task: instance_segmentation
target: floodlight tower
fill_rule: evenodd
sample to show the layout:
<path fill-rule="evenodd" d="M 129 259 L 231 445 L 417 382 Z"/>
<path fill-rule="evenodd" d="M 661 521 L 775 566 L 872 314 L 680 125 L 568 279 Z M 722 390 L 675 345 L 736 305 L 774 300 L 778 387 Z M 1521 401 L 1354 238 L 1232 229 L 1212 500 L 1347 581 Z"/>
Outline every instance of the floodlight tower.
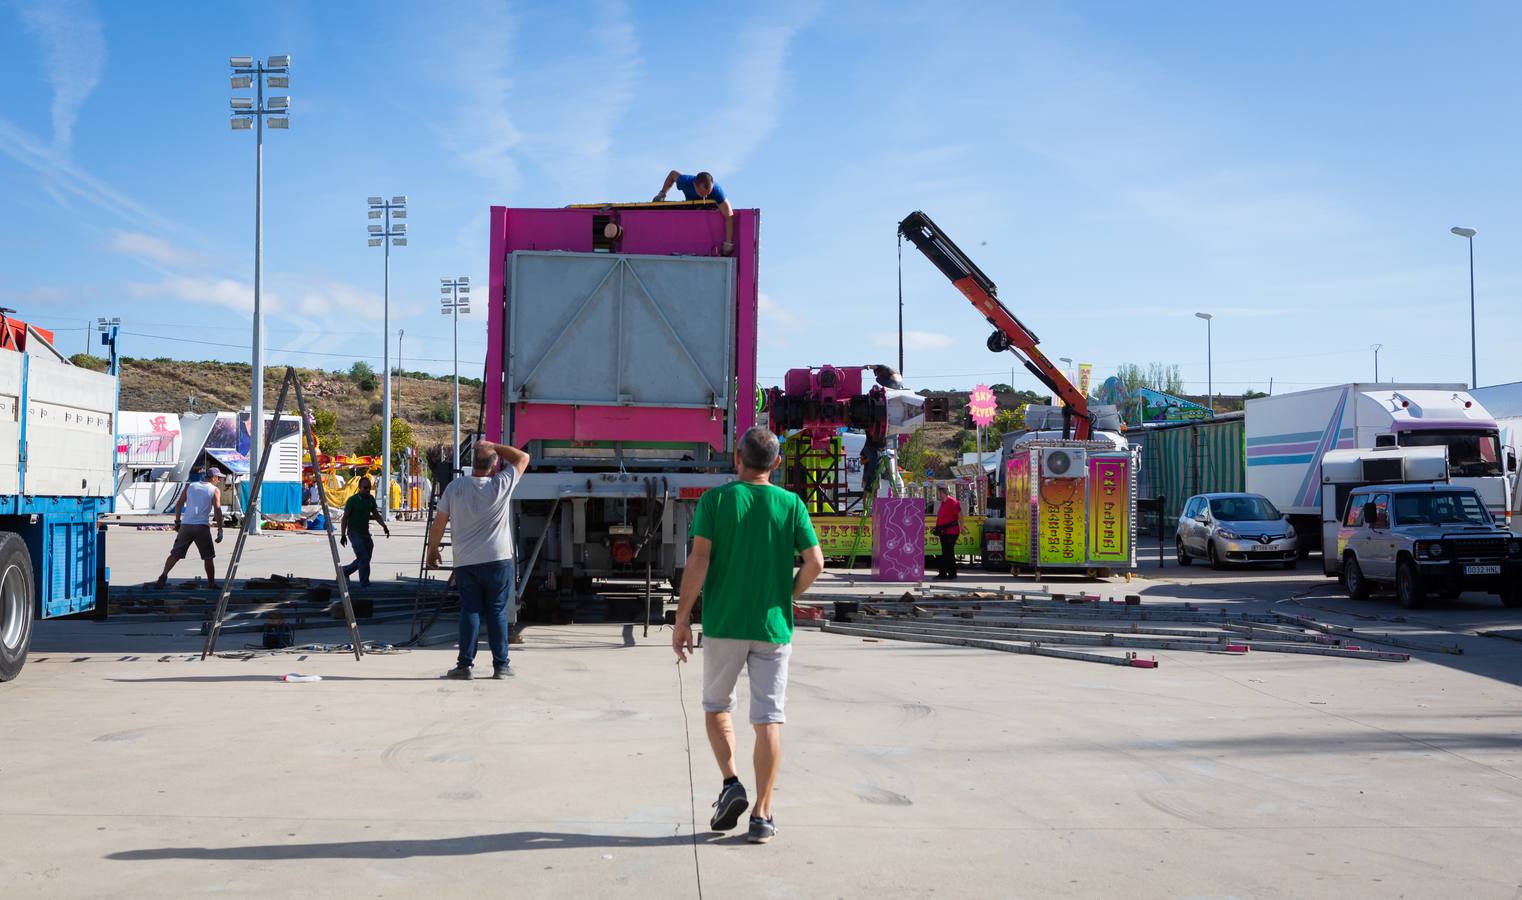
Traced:
<path fill-rule="evenodd" d="M 289 89 L 290 55 L 277 55 L 262 61 L 249 56 L 231 56 L 229 63 L 232 73 L 229 83 L 234 90 L 255 89 L 255 97 L 233 96 L 230 101 L 232 130 L 256 130 L 256 190 L 253 323 L 252 327 L 250 448 L 248 458 L 251 473 L 258 471 L 263 439 L 263 332 L 262 309 L 262 241 L 263 131 L 266 124 L 273 129 L 289 129 L 290 97 L 285 95 L 265 97 L 265 89 Z M 259 527 L 259 497 L 252 493 L 253 484 L 245 509 L 245 529 L 250 534 L 257 534 Z"/>
<path fill-rule="evenodd" d="M 378 486 L 378 505 L 383 519 L 390 521 L 389 473 L 391 458 L 392 383 L 389 348 L 389 260 L 391 246 L 407 246 L 407 224 L 393 221 L 406 219 L 407 196 L 396 195 L 387 204 L 381 196 L 369 196 L 369 220 L 381 219 L 384 224 L 368 224 L 369 246 L 384 246 L 383 355 L 382 465 Z"/>
<path fill-rule="evenodd" d="M 460 458 L 460 411 L 458 357 L 458 316 L 470 313 L 469 294 L 470 289 L 468 276 L 460 276 L 454 279 L 441 276 L 441 313 L 452 317 L 454 349 L 453 358 L 454 363 L 453 410 L 453 454 L 451 471 L 458 476 L 463 470 Z"/>

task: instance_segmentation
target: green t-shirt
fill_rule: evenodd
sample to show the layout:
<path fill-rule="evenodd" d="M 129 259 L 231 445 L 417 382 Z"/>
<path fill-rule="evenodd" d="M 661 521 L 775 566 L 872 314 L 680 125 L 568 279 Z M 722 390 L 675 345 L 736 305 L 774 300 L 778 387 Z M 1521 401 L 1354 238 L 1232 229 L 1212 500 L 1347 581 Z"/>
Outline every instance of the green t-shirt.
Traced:
<path fill-rule="evenodd" d="M 356 493 L 346 501 L 344 508 L 344 520 L 349 532 L 362 532 L 368 535 L 373 513 L 378 511 L 377 502 L 373 494 Z"/>
<path fill-rule="evenodd" d="M 711 561 L 703 587 L 703 632 L 709 637 L 789 644 L 793 630 L 792 595 L 795 555 L 818 543 L 805 505 L 797 495 L 771 484 L 751 484 L 737 481 L 705 493 L 699 500 L 691 528 L 692 535 L 712 541 Z"/>

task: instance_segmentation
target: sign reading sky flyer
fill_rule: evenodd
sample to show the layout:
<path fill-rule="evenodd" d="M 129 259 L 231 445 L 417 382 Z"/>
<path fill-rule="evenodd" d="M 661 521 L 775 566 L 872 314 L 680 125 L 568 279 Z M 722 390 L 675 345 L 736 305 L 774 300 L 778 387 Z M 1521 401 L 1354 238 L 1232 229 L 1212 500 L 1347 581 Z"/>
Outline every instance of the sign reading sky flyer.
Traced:
<path fill-rule="evenodd" d="M 978 385 L 972 390 L 969 401 L 969 412 L 974 424 L 980 428 L 985 428 L 992 423 L 997 409 L 997 402 L 993 392 L 987 385 Z"/>

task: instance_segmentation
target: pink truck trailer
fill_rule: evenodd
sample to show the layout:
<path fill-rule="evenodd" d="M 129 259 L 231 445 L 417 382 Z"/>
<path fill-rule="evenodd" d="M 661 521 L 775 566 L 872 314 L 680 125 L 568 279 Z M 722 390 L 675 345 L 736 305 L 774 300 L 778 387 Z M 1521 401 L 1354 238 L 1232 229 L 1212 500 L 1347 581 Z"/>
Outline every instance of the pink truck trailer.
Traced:
<path fill-rule="evenodd" d="M 489 343 L 485 376 L 483 434 L 489 441 L 503 439 L 528 451 L 534 460 L 514 494 L 514 525 L 519 554 L 520 598 L 531 582 L 560 598 L 588 590 L 594 581 L 629 579 L 679 580 L 686 559 L 688 526 L 699 495 L 732 479 L 735 441 L 756 420 L 758 210 L 734 210 L 734 254 L 723 256 L 724 218 L 711 204 L 663 203 L 545 209 L 492 207 L 490 219 Z"/>

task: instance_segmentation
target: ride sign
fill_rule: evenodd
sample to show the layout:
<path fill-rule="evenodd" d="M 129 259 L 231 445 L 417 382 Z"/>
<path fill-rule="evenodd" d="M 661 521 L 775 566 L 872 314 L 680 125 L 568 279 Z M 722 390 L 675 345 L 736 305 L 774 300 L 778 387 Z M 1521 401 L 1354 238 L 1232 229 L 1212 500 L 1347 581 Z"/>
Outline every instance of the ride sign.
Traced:
<path fill-rule="evenodd" d="M 997 408 L 997 402 L 993 392 L 987 385 L 978 385 L 972 391 L 969 400 L 969 412 L 974 424 L 981 428 L 985 428 L 993 422 Z"/>

